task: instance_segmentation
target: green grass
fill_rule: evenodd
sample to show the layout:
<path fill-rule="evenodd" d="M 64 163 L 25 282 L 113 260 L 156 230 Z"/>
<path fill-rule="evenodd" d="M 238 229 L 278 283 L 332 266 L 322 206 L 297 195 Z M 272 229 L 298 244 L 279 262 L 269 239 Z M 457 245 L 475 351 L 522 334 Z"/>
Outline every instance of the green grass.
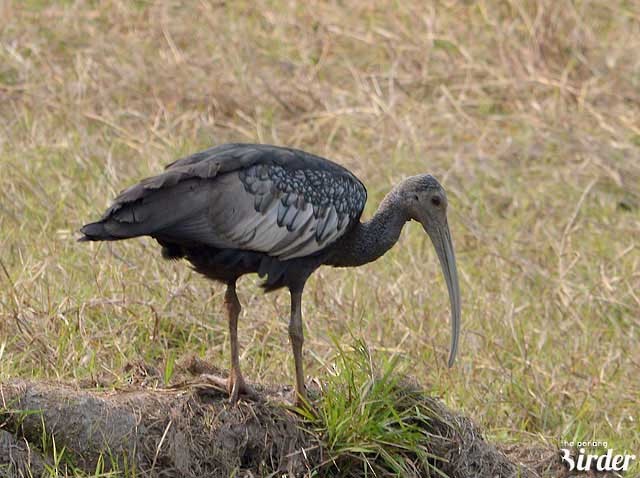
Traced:
<path fill-rule="evenodd" d="M 335 344 L 338 352 L 330 373 L 322 387 L 321 397 L 313 412 L 299 410 L 310 423 L 310 428 L 316 432 L 321 439 L 328 455 L 325 461 L 318 465 L 319 476 L 379 476 L 407 477 L 412 476 L 446 476 L 435 464 L 446 460 L 446 458 L 434 455 L 429 446 L 434 437 L 429 433 L 429 424 L 432 419 L 444 420 L 430 409 L 427 402 L 410 396 L 400 382 L 407 372 L 400 369 L 398 361 L 392 358 L 378 365 L 363 341 L 357 341 L 351 350 L 343 350 L 339 343 Z"/>
<path fill-rule="evenodd" d="M 229 351 L 221 290 L 180 264 L 162 261 L 157 246 L 149 239 L 107 244 L 76 244 L 80 225 L 99 216 L 119 190 L 158 170 L 178 156 L 227 141 L 257 141 L 298 147 L 332 158 L 354 171 L 369 187 L 368 218 L 390 186 L 408 175 L 430 171 L 443 182 L 450 199 L 449 221 L 458 259 L 463 305 L 463 330 L 459 360 L 452 370 L 445 368 L 449 338 L 447 294 L 430 242 L 416 224 L 408 224 L 398 245 L 381 260 L 354 270 L 321 269 L 308 283 L 304 299 L 306 374 L 323 377 L 339 343 L 350 343 L 353 334 L 375 352 L 394 353 L 418 381 L 442 396 L 448 404 L 471 415 L 493 437 L 506 443 L 555 444 L 564 439 L 607 440 L 613 447 L 638 453 L 640 441 L 640 335 L 640 56 L 640 13 L 635 2 L 520 0 L 461 2 L 366 2 L 294 4 L 287 2 L 176 3 L 78 2 L 5 2 L 0 5 L 0 328 L 0 380 L 15 376 L 66 380 L 101 379 L 125 381 L 124 365 L 139 359 L 153 364 L 170 379 L 173 360 L 192 351 L 221 366 L 228 363 Z M 245 278 L 240 285 L 242 364 L 246 377 L 257 382 L 293 383 L 293 363 L 287 336 L 288 299 L 284 293 L 261 296 L 256 278 Z"/>

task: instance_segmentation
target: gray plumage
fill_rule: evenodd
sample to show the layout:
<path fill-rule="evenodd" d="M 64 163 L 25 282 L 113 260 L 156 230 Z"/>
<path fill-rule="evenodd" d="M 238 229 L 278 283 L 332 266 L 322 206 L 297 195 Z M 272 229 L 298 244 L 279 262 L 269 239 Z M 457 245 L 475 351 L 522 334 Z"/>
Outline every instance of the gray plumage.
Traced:
<path fill-rule="evenodd" d="M 234 291 L 237 278 L 248 273 L 256 273 L 265 278 L 264 288 L 268 291 L 287 286 L 292 293 L 292 313 L 290 331 L 296 362 L 296 388 L 300 397 L 304 396 L 301 357 L 302 332 L 300 300 L 304 284 L 311 273 L 323 264 L 341 267 L 360 265 L 377 259 L 396 243 L 404 224 L 411 219 L 419 221 L 434 243 L 446 278 L 451 300 L 454 338 L 450 360 L 451 365 L 457 347 L 460 307 L 456 267 L 446 217 L 446 196 L 441 186 L 431 175 L 421 175 L 406 179 L 389 193 L 372 219 L 362 224 L 360 219 L 367 197 L 365 186 L 348 170 L 326 159 L 296 149 L 254 144 L 229 144 L 212 148 L 174 162 L 161 174 L 144 180 L 121 192 L 99 221 L 83 226 L 81 241 L 118 240 L 147 235 L 156 239 L 162 247 L 163 257 L 170 259 L 186 258 L 200 274 L 227 284 L 226 298 L 232 345 L 232 366 L 229 388 L 233 400 L 246 388 L 239 371 L 235 330 L 240 306 Z"/>
<path fill-rule="evenodd" d="M 366 201 L 366 190 L 361 182 L 347 170 L 322 158 L 298 150 L 262 145 L 233 144 L 216 147 L 172 163 L 163 174 L 144 180 L 121 193 L 99 221 L 83 228 L 84 240 L 113 240 L 149 235 L 168 247 L 188 244 L 262 253 L 282 261 L 315 254 L 337 240 L 359 219 Z"/>

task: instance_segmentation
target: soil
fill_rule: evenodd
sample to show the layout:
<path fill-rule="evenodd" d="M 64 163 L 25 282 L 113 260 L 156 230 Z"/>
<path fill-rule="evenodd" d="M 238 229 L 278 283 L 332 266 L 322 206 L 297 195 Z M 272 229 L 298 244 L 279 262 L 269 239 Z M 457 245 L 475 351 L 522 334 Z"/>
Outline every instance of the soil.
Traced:
<path fill-rule="evenodd" d="M 257 401 L 240 400 L 235 406 L 229 405 L 226 393 L 198 380 L 200 374 L 218 372 L 197 359 L 191 357 L 180 366 L 180 382 L 166 389 L 158 386 L 158 371 L 143 364 L 132 364 L 129 371 L 130 383 L 123 387 L 102 391 L 93 383 L 76 385 L 15 379 L 0 384 L 0 477 L 41 476 L 46 467 L 54 466 L 56 451 L 64 450 L 64 459 L 59 466 L 94 474 L 97 469 L 135 471 L 135 476 L 166 477 L 261 477 L 360 476 L 343 473 L 334 465 L 321 440 L 288 404 L 291 390 L 280 387 L 255 387 L 262 398 Z M 523 448 L 513 447 L 501 449 L 485 439 L 480 430 L 471 420 L 448 409 L 437 399 L 427 396 L 412 385 L 406 385 L 408 394 L 420 393 L 439 419 L 431 422 L 429 433 L 434 437 L 430 452 L 447 460 L 437 465 L 450 478 L 567 476 L 555 450 L 539 449 L 523 452 Z"/>

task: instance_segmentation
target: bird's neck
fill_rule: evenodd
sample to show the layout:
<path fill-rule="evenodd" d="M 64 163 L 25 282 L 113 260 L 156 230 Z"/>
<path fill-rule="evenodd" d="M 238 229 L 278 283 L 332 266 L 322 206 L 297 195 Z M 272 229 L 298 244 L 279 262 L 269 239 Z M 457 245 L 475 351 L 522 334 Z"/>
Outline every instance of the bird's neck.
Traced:
<path fill-rule="evenodd" d="M 344 238 L 340 245 L 336 248 L 334 257 L 331 258 L 329 263 L 337 267 L 348 267 L 357 266 L 374 261 L 386 253 L 397 241 L 404 225 L 409 219 L 401 206 L 398 194 L 392 190 L 383 200 L 375 214 L 369 221 L 357 224 Z"/>

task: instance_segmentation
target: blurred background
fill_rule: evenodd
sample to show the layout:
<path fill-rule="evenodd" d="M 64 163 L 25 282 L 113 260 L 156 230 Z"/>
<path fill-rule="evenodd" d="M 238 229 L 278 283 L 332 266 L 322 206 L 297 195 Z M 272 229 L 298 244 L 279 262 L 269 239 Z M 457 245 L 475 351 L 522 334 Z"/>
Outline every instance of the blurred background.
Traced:
<path fill-rule="evenodd" d="M 97 217 L 121 189 L 159 170 L 174 159 L 223 142 L 264 142 L 300 148 L 335 160 L 355 172 L 369 188 L 368 219 L 386 192 L 404 176 L 426 172 L 434 174 L 449 192 L 449 221 L 457 254 L 463 303 L 463 330 L 457 366 L 446 369 L 449 335 L 447 294 L 431 244 L 418 226 L 409 224 L 396 248 L 377 262 L 354 270 L 321 269 L 310 281 L 304 302 L 306 372 L 316 378 L 330 372 L 336 342 L 346 346 L 362 338 L 376 355 L 397 355 L 418 382 L 473 418 L 495 439 L 507 443 L 556 445 L 559 440 L 605 440 L 616 449 L 638 451 L 640 431 L 640 3 L 631 0 L 327 1 L 194 2 L 160 1 L 0 1 L 0 379 L 18 376 L 101 384 L 127 381 L 127 365 L 140 362 L 165 371 L 189 353 L 226 368 L 230 347 L 221 305 L 223 290 L 192 272 L 185 263 L 162 262 L 157 244 L 147 239 L 108 244 L 76 244 L 77 229 Z M 268 383 L 292 383 L 294 375 L 287 333 L 288 297 L 284 292 L 262 296 L 255 277 L 240 283 L 242 364 L 247 379 Z"/>

